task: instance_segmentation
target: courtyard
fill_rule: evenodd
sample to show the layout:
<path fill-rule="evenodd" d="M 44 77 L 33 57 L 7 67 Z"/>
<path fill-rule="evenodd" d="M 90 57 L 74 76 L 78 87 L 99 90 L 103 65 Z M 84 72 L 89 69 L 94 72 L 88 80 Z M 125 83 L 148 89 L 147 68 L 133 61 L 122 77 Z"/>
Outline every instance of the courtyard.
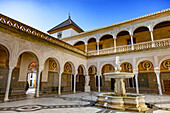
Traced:
<path fill-rule="evenodd" d="M 55 94 L 43 94 L 38 98 L 34 98 L 34 94 L 30 94 L 26 96 L 12 96 L 8 102 L 3 102 L 3 99 L 1 99 L 0 104 L 0 113 L 13 113 L 18 112 L 22 113 L 27 113 L 31 112 L 36 113 L 81 113 L 133 113 L 129 111 L 120 111 L 110 110 L 94 106 L 96 102 L 96 98 L 99 93 L 97 92 L 91 92 L 87 93 L 81 92 L 77 92 L 79 93 L 66 93 L 61 95 Z M 166 95 L 159 96 L 159 95 L 148 94 L 144 94 L 146 103 L 148 105 L 149 109 L 146 113 L 170 113 L 170 96 Z"/>

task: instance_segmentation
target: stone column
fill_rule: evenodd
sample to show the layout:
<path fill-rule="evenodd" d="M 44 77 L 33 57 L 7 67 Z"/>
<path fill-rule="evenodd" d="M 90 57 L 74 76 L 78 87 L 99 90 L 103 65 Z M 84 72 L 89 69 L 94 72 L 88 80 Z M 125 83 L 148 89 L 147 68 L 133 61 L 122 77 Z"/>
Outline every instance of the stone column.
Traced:
<path fill-rule="evenodd" d="M 133 35 L 129 35 L 131 36 L 131 42 L 132 50 L 134 50 L 134 46 L 133 43 L 134 45 L 133 40 Z"/>
<path fill-rule="evenodd" d="M 100 89 L 100 75 L 96 75 L 98 76 L 98 92 L 102 91 Z"/>
<path fill-rule="evenodd" d="M 156 47 L 155 46 L 153 35 L 153 30 L 150 30 L 151 38 L 152 43 L 152 47 Z"/>
<path fill-rule="evenodd" d="M 116 38 L 114 38 L 114 52 L 116 52 Z"/>
<path fill-rule="evenodd" d="M 85 52 L 87 52 L 87 44 L 85 44 Z"/>
<path fill-rule="evenodd" d="M 37 86 L 36 93 L 36 97 L 39 97 L 39 93 L 40 83 L 40 75 L 44 68 L 44 66 L 40 66 L 39 68 L 37 81 Z"/>
<path fill-rule="evenodd" d="M 85 76 L 85 92 L 90 92 L 90 85 L 89 87 L 90 76 L 86 75 Z"/>
<path fill-rule="evenodd" d="M 160 72 L 155 72 L 156 74 L 158 87 L 159 93 L 159 95 L 162 95 L 162 90 L 160 80 Z"/>
<path fill-rule="evenodd" d="M 59 79 L 58 92 L 59 96 L 61 93 L 61 76 L 62 72 L 59 72 Z"/>
<path fill-rule="evenodd" d="M 14 66 L 9 66 L 8 78 L 6 90 L 5 94 L 4 101 L 8 101 L 9 99 L 8 98 L 10 86 L 11 80 L 12 72 L 14 68 Z"/>
<path fill-rule="evenodd" d="M 97 55 L 99 55 L 99 42 L 97 42 Z"/>
<path fill-rule="evenodd" d="M 138 83 L 138 73 L 135 73 L 135 77 L 136 89 L 136 93 L 139 94 L 139 90 Z"/>
<path fill-rule="evenodd" d="M 73 92 L 76 93 L 76 78 L 77 74 L 75 74 L 74 77 L 74 85 Z"/>

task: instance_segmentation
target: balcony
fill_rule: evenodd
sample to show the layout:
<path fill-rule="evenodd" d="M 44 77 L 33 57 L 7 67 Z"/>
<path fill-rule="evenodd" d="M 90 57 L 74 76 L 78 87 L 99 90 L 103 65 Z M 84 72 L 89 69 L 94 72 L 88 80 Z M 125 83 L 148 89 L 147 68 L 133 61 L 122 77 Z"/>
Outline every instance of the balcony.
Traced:
<path fill-rule="evenodd" d="M 153 42 L 151 41 L 139 43 L 132 45 L 134 46 L 130 45 L 119 46 L 115 48 L 114 47 L 102 49 L 98 51 L 96 50 L 92 51 L 88 51 L 87 54 L 89 56 L 103 55 L 117 53 L 132 51 L 137 50 L 142 50 L 152 48 L 163 47 L 170 46 L 170 38 L 165 38 L 167 39 L 156 40 Z"/>

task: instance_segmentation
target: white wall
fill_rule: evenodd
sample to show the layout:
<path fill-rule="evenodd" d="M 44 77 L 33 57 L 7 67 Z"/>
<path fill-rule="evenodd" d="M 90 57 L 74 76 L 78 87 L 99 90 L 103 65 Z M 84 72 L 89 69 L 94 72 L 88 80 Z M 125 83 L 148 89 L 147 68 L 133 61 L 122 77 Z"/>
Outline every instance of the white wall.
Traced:
<path fill-rule="evenodd" d="M 67 29 L 62 31 L 62 38 L 68 37 L 71 36 L 78 34 L 78 32 L 71 28 Z M 55 33 L 53 34 L 50 35 L 56 38 L 59 38 L 57 37 L 57 33 Z"/>

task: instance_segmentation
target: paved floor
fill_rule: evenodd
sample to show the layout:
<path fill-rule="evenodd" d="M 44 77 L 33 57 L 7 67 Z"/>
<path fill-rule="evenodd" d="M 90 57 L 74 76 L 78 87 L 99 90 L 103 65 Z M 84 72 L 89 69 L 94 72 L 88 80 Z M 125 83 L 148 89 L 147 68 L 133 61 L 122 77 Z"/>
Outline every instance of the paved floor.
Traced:
<path fill-rule="evenodd" d="M 0 113 L 18 113 L 16 112 L 25 113 L 31 113 L 29 112 L 38 113 L 131 113 L 133 112 L 114 111 L 96 107 L 94 105 L 96 100 L 96 96 L 99 94 L 97 92 L 93 92 L 91 93 L 85 93 L 65 94 L 59 95 L 55 94 L 51 94 L 41 95 L 40 98 L 35 98 L 32 96 L 31 95 L 27 96 L 15 97 L 11 98 L 9 102 L 6 102 L 0 101 Z M 149 105 L 151 108 L 145 113 L 170 113 L 170 96 L 166 95 L 161 96 L 157 95 L 145 95 L 145 99 L 148 106 Z"/>

